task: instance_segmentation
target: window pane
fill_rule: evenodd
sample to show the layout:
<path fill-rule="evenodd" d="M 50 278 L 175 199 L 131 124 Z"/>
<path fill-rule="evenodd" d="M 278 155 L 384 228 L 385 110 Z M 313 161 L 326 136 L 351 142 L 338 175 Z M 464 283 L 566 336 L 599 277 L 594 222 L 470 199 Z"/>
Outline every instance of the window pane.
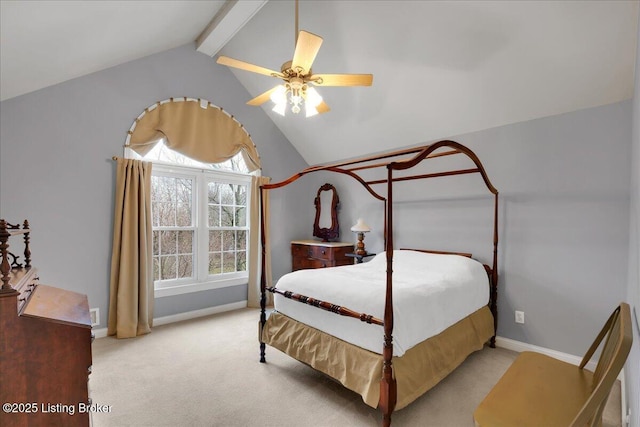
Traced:
<path fill-rule="evenodd" d="M 154 187 L 156 198 L 155 196 L 155 200 L 159 202 L 170 203 L 174 203 L 175 201 L 176 184 L 175 181 L 177 179 L 170 177 L 157 177 L 156 182 Z"/>
<path fill-rule="evenodd" d="M 160 198 L 160 181 L 161 177 L 156 176 L 152 176 L 151 181 L 151 200 L 154 201 L 158 201 Z"/>
<path fill-rule="evenodd" d="M 192 226 L 191 206 L 182 203 L 178 203 L 176 210 L 176 226 Z"/>
<path fill-rule="evenodd" d="M 233 225 L 234 208 L 230 206 L 222 206 L 221 209 L 221 226 L 226 227 L 232 227 Z"/>
<path fill-rule="evenodd" d="M 193 276 L 193 257 L 190 255 L 178 255 L 178 278 L 187 278 Z"/>
<path fill-rule="evenodd" d="M 221 191 L 221 203 L 223 204 L 232 205 L 234 202 L 234 195 L 233 188 L 231 187 L 235 187 L 235 185 L 227 184 L 222 184 L 220 185 Z"/>
<path fill-rule="evenodd" d="M 176 279 L 176 256 L 160 256 L 161 264 L 161 280 Z"/>
<path fill-rule="evenodd" d="M 158 203 L 152 202 L 152 226 L 156 228 L 159 224 L 159 208 Z"/>
<path fill-rule="evenodd" d="M 224 252 L 222 253 L 223 257 L 223 272 L 225 273 L 234 272 L 236 271 L 235 258 L 235 252 Z"/>
<path fill-rule="evenodd" d="M 210 253 L 209 256 L 209 274 L 219 274 L 222 272 L 221 265 L 222 267 L 221 257 L 221 253 Z"/>
<path fill-rule="evenodd" d="M 208 184 L 208 202 L 211 204 L 219 204 L 220 202 L 220 192 L 219 185 L 215 183 L 211 182 L 209 183 Z"/>
<path fill-rule="evenodd" d="M 208 222 L 210 227 L 219 227 L 220 225 L 220 207 L 216 205 L 209 205 L 209 222 Z"/>
<path fill-rule="evenodd" d="M 246 231 L 241 230 L 237 231 L 236 249 L 239 250 L 246 250 Z"/>
<path fill-rule="evenodd" d="M 152 255 L 156 256 L 159 255 L 159 231 L 153 231 L 152 234 L 152 241 L 153 251 Z"/>
<path fill-rule="evenodd" d="M 199 162 L 170 149 L 166 147 L 164 138 L 162 138 L 142 159 L 149 161 L 159 160 L 168 163 L 207 169 L 219 169 L 235 171 L 243 173 L 248 173 L 248 169 L 244 160 L 242 153 L 238 153 L 232 158 L 224 162 L 215 164 Z"/>
<path fill-rule="evenodd" d="M 153 257 L 153 280 L 156 281 L 160 279 L 159 274 L 160 270 L 159 265 L 159 258 L 157 257 Z"/>
<path fill-rule="evenodd" d="M 175 231 L 161 231 L 160 238 L 160 250 L 162 255 L 171 254 L 175 254 L 177 249 L 177 237 Z"/>
<path fill-rule="evenodd" d="M 247 186 L 245 185 L 238 185 L 234 186 L 237 187 L 235 191 L 235 204 L 238 205 L 245 206 L 246 204 L 247 190 Z"/>
<path fill-rule="evenodd" d="M 236 208 L 235 221 L 235 226 L 242 227 L 246 226 L 246 208 L 242 207 L 238 207 Z"/>
<path fill-rule="evenodd" d="M 236 249 L 235 248 L 235 231 L 231 230 L 224 230 L 226 231 L 222 231 L 222 247 L 224 251 L 228 251 Z"/>
<path fill-rule="evenodd" d="M 247 270 L 246 265 L 246 251 L 238 251 L 236 255 L 237 259 L 236 264 L 236 271 L 245 271 Z"/>
<path fill-rule="evenodd" d="M 176 181 L 176 192 L 177 202 L 190 206 L 191 206 L 192 202 L 192 191 L 193 181 L 188 178 L 177 178 Z"/>
<path fill-rule="evenodd" d="M 222 232 L 220 231 L 210 231 L 209 234 L 209 251 L 212 252 L 218 252 L 222 251 Z"/>
<path fill-rule="evenodd" d="M 171 203 L 157 203 L 158 214 L 159 218 L 159 226 L 176 226 L 175 215 L 175 205 Z"/>
<path fill-rule="evenodd" d="M 178 231 L 178 253 L 183 254 L 193 254 L 193 231 Z"/>

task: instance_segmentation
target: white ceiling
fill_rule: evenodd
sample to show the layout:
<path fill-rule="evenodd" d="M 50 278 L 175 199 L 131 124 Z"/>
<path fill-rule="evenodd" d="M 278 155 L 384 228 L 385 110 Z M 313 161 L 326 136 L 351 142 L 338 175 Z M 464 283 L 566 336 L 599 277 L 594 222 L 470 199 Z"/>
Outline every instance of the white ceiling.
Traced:
<path fill-rule="evenodd" d="M 317 73 L 373 73 L 375 78 L 371 87 L 318 88 L 332 111 L 309 119 L 302 114 L 281 117 L 270 111 L 270 103 L 261 106 L 310 165 L 424 142 L 463 133 L 620 101 L 632 98 L 639 1 L 301 1 L 299 27 L 325 38 L 312 69 Z M 0 84 L 2 100 L 195 40 L 223 5 L 224 1 L 69 1 L 19 2 L 2 0 L 0 14 Z M 270 0 L 222 47 L 221 54 L 276 70 L 291 57 L 294 49 L 294 1 Z M 280 83 L 273 78 L 240 70 L 232 70 L 253 97 Z"/>
<path fill-rule="evenodd" d="M 55 84 L 146 56 L 194 41 L 221 7 L 225 4 L 225 0 L 204 1 L 29 1 L 0 0 L 0 99 L 4 100 Z"/>

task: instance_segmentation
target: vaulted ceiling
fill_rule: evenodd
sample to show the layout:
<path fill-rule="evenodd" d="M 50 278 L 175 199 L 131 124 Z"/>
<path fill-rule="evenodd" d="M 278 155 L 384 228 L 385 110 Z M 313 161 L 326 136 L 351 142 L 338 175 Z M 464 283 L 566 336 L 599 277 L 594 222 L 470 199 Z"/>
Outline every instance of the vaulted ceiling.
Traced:
<path fill-rule="evenodd" d="M 310 118 L 288 112 L 284 118 L 271 111 L 271 102 L 261 106 L 308 163 L 315 164 L 429 141 L 434 139 L 625 100 L 632 97 L 639 1 L 301 1 L 299 9 L 299 28 L 322 36 L 324 40 L 312 68 L 315 73 L 372 73 L 374 78 L 372 87 L 323 87 L 318 89 L 332 111 Z M 0 85 L 2 100 L 197 40 L 219 45 L 202 51 L 218 53 L 275 70 L 292 58 L 294 47 L 294 1 L 107 1 L 95 2 L 65 1 L 2 1 L 0 5 Z M 233 73 L 253 98 L 280 82 L 275 78 L 234 69 Z M 251 9 L 238 18 L 231 16 L 243 7 Z"/>

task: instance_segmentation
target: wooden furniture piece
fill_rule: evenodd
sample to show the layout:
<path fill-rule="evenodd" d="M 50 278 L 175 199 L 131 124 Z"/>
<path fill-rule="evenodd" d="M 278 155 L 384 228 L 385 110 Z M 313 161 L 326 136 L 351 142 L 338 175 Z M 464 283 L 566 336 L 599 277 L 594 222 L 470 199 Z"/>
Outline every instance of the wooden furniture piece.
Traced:
<path fill-rule="evenodd" d="M 340 202 L 337 191 L 333 185 L 326 183 L 318 189 L 314 203 L 316 212 L 313 229 L 313 236 L 320 238 L 325 242 L 339 238 L 339 226 L 337 208 Z M 323 202 L 323 197 L 328 195 L 323 192 L 329 193 L 330 199 Z M 328 226 L 330 222 L 330 227 L 323 227 L 326 223 Z"/>
<path fill-rule="evenodd" d="M 323 242 L 315 240 L 297 240 L 291 242 L 292 267 L 292 271 L 304 269 L 310 269 L 332 267 L 352 264 L 352 261 L 345 255 L 353 250 L 353 244 L 346 242 Z"/>
<path fill-rule="evenodd" d="M 383 319 L 377 319 L 384 329 L 384 342 L 382 346 L 383 361 L 380 373 L 376 372 L 377 378 L 381 376 L 378 406 L 382 412 L 383 426 L 388 427 L 391 423 L 391 415 L 396 406 L 398 385 L 394 376 L 393 351 L 394 310 L 393 293 L 394 223 L 393 219 L 394 207 L 393 190 L 396 183 L 414 180 L 470 174 L 479 174 L 488 190 L 494 197 L 493 220 L 493 263 L 485 268 L 490 279 L 490 298 L 488 303 L 493 319 L 493 335 L 490 339 L 491 348 L 495 346 L 495 331 L 497 326 L 498 240 L 498 190 L 492 185 L 480 160 L 470 149 L 454 141 L 444 140 L 432 144 L 330 164 L 309 167 L 281 182 L 261 185 L 261 208 L 263 210 L 264 192 L 283 187 L 310 173 L 321 171 L 338 173 L 352 177 L 358 182 L 375 198 L 383 203 L 384 215 L 384 233 L 386 266 L 386 281 Z M 451 155 L 463 155 L 473 163 L 473 167 L 430 173 L 417 173 L 409 176 L 410 170 L 423 161 Z M 317 299 L 312 296 L 299 296 L 299 302 L 344 316 L 353 317 L 365 323 L 372 323 L 372 316 L 353 309 Z M 262 336 L 267 320 L 266 315 L 266 292 L 277 292 L 275 287 L 268 288 L 265 273 L 264 256 L 262 262 L 260 332 Z M 359 170 L 367 170 L 371 172 L 382 171 L 381 179 L 368 179 L 372 176 L 367 172 L 367 180 L 358 174 Z M 376 185 L 386 185 L 386 197 L 373 190 Z M 265 363 L 265 342 L 260 342 L 261 361 Z M 263 253 L 266 249 L 266 236 L 262 233 L 261 238 Z M 303 352 L 304 348 L 298 347 L 299 353 Z M 286 294 L 293 294 L 285 290 Z"/>
<path fill-rule="evenodd" d="M 575 427 L 588 425 L 593 427 L 602 425 L 602 414 L 612 387 L 626 360 L 632 345 L 632 327 L 629 304 L 621 303 L 614 311 L 578 366 L 567 363 L 548 356 L 533 352 L 525 352 L 521 353 L 477 408 L 473 416 L 477 426 L 568 426 Z M 594 372 L 584 369 L 605 336 L 605 343 Z"/>
<path fill-rule="evenodd" d="M 2 257 L 0 267 L 2 286 L 0 292 L 0 401 L 4 404 L 0 417 L 2 427 L 17 426 L 88 426 L 92 409 L 88 395 L 88 376 L 92 366 L 91 347 L 92 337 L 88 301 L 85 295 L 41 284 L 35 270 L 31 265 L 29 243 L 31 233 L 27 220 L 22 227 L 9 224 L 4 220 L 0 220 L 0 248 Z M 19 263 L 19 257 L 8 251 L 10 238 L 14 235 L 24 235 L 24 263 Z"/>

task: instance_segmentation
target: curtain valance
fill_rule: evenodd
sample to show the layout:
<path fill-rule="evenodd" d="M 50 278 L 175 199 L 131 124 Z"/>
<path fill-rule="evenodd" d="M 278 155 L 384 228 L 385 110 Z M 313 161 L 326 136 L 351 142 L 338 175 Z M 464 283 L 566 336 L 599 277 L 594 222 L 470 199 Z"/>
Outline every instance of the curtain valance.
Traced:
<path fill-rule="evenodd" d="M 255 146 L 247 132 L 238 121 L 218 107 L 206 101 L 186 98 L 172 99 L 158 103 L 146 109 L 144 113 L 139 116 L 129 132 L 128 146 L 142 156 L 146 155 L 163 137 L 167 147 L 189 157 L 204 163 L 221 163 L 241 152 L 246 164 L 250 171 L 260 169 L 260 159 Z"/>

